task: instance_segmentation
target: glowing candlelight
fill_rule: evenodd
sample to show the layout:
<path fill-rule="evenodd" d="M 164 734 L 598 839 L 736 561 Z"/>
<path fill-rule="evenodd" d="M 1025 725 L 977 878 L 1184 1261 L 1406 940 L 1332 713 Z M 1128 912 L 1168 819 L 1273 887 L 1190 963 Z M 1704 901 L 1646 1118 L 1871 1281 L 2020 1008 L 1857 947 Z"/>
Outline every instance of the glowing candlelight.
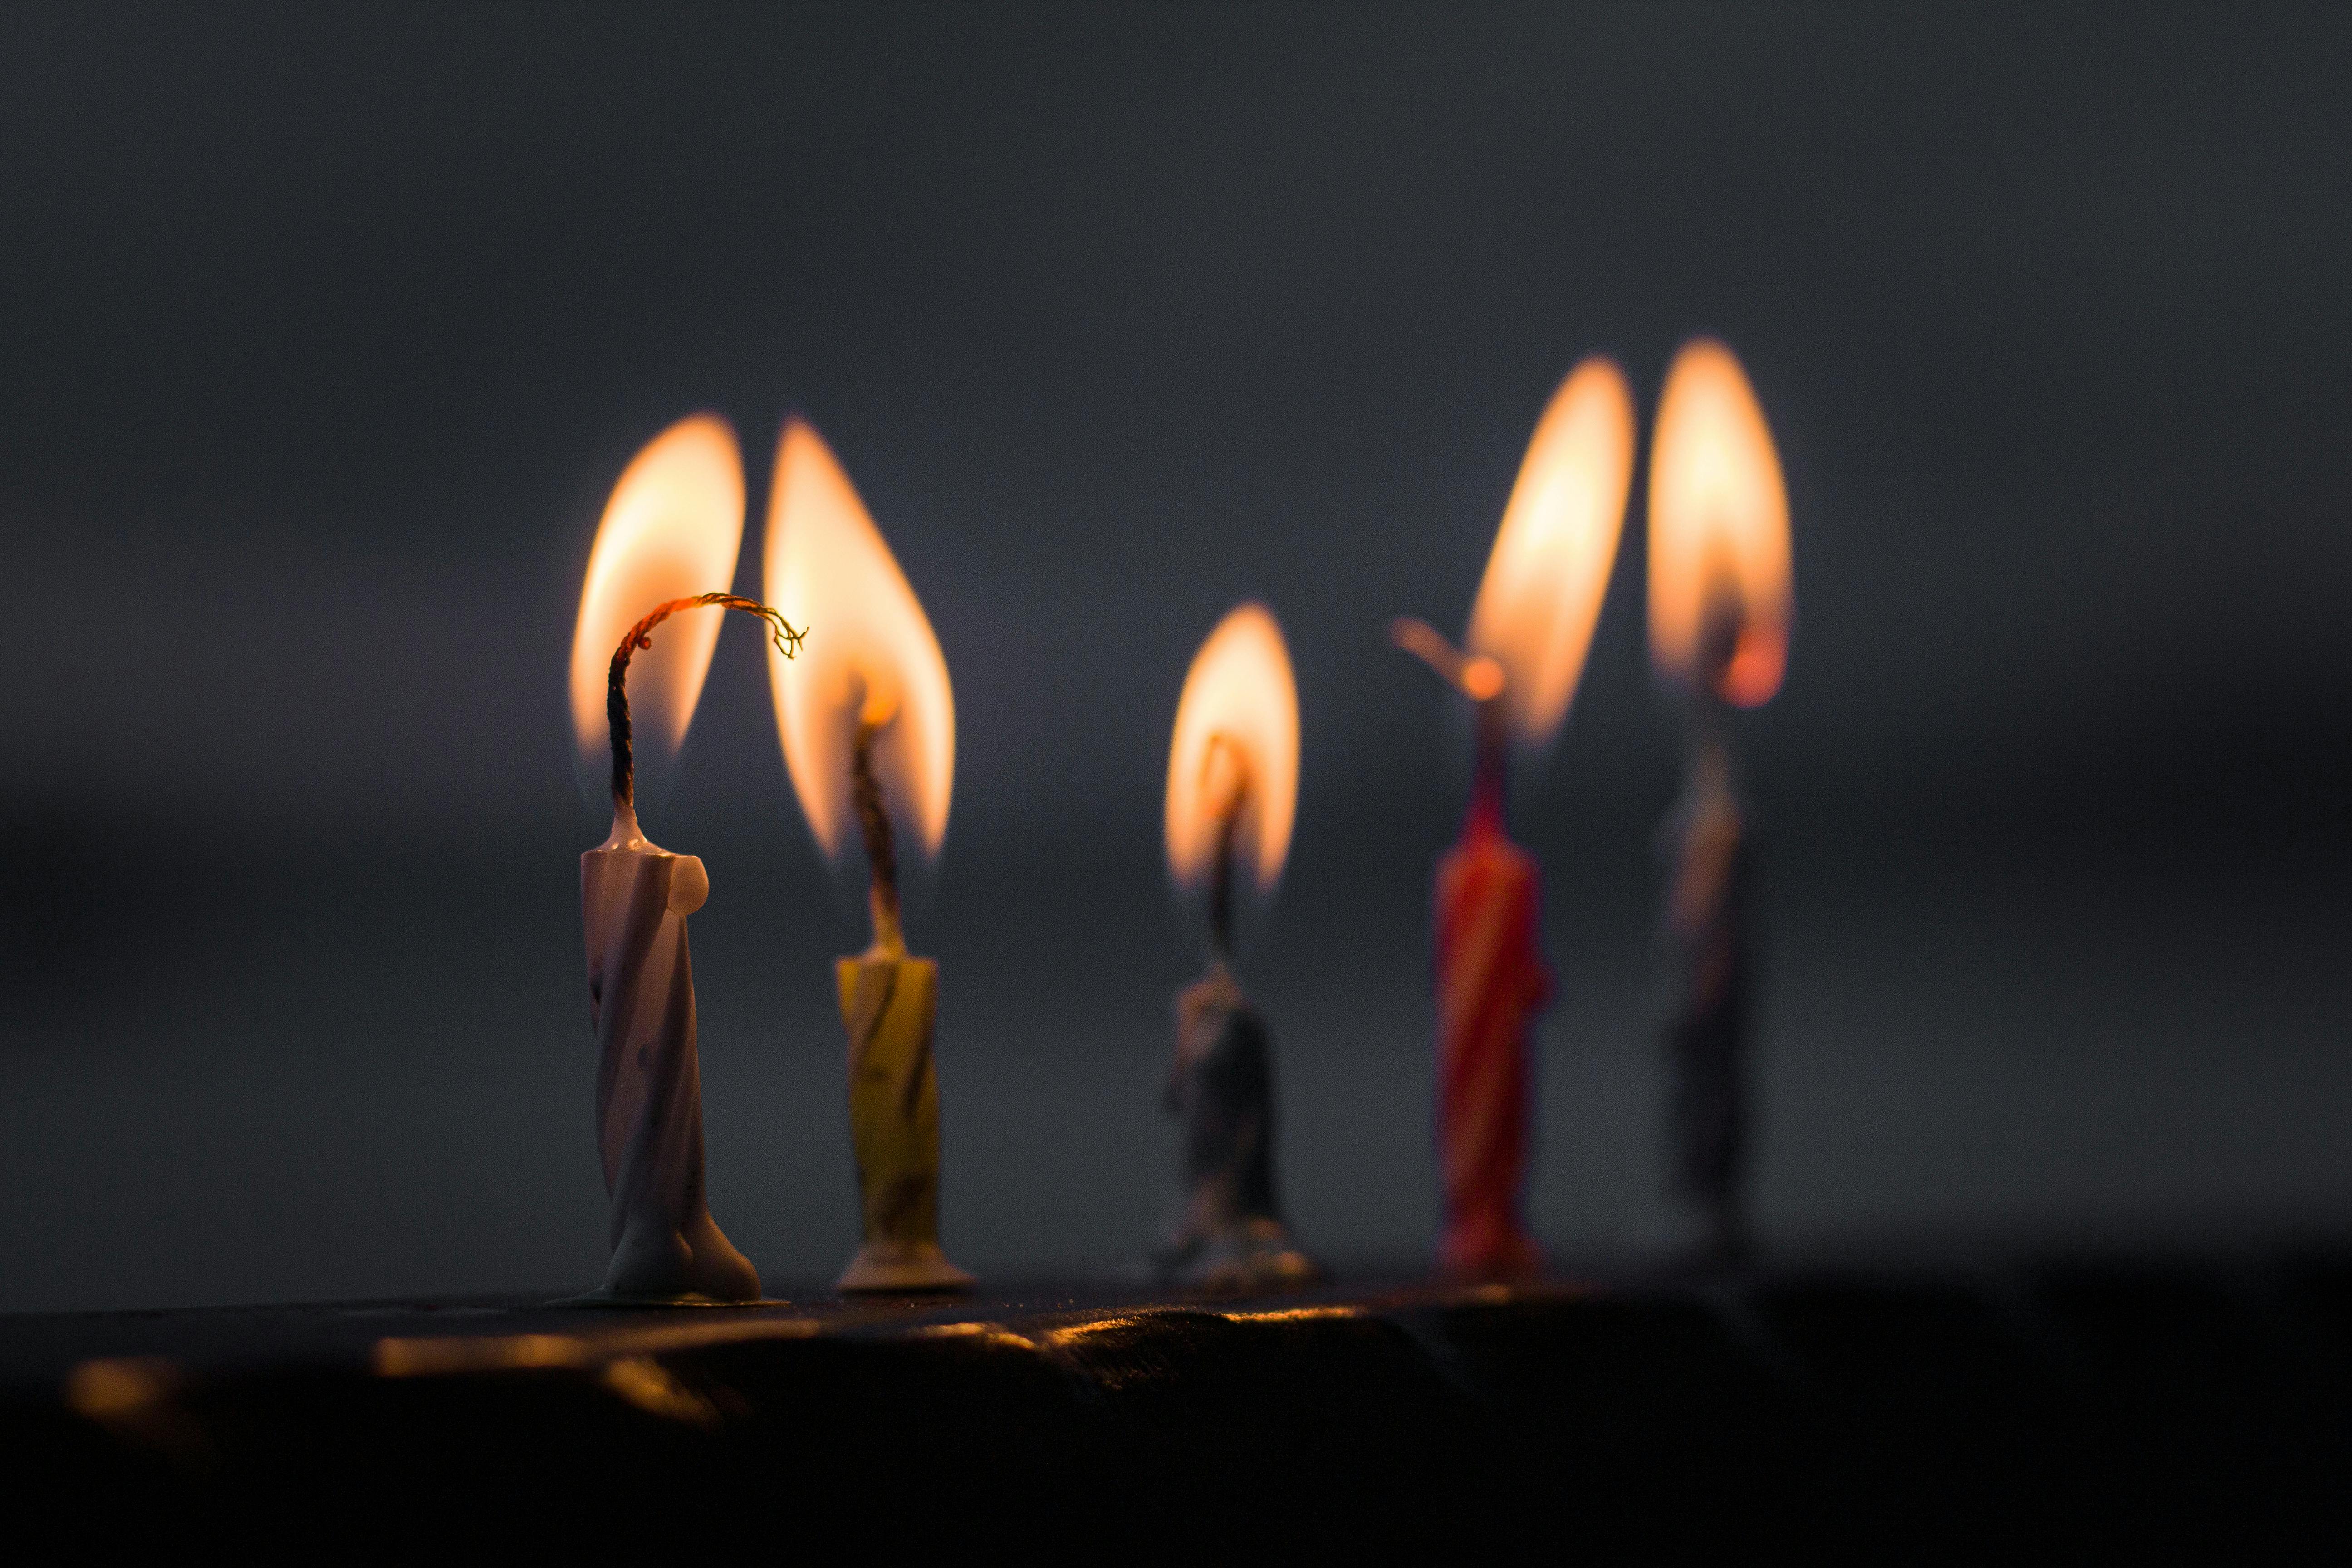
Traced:
<path fill-rule="evenodd" d="M 1165 804 L 1165 840 L 1171 877 L 1181 889 L 1207 892 L 1210 960 L 1207 974 L 1178 994 L 1175 1009 L 1175 1047 L 1165 1100 L 1187 1125 L 1181 1210 L 1158 1261 L 1165 1275 L 1187 1283 L 1234 1289 L 1304 1281 L 1318 1271 L 1290 1240 L 1276 1195 L 1273 1160 L 1276 1131 L 1271 1034 L 1232 973 L 1233 905 L 1238 880 L 1269 896 L 1282 873 L 1295 816 L 1299 752 L 1297 702 L 1291 664 L 1279 625 L 1265 606 L 1251 602 L 1230 611 L 1195 654 L 1180 698 L 1171 742 Z"/>
<path fill-rule="evenodd" d="M 1634 446 L 1633 410 L 1624 378 L 1612 361 L 1592 357 L 1578 366 L 1559 387 L 1535 431 L 1504 514 L 1473 608 L 1465 641 L 1468 653 L 1496 660 L 1502 680 L 1500 698 L 1510 732 L 1524 746 L 1543 746 L 1558 732 L 1580 676 L 1618 546 L 1629 491 Z"/>
<path fill-rule="evenodd" d="M 1662 393 L 1654 436 L 1648 500 L 1649 625 L 1654 660 L 1661 671 L 1684 683 L 1701 679 L 1736 707 L 1758 707 L 1777 692 L 1784 671 L 1793 608 L 1788 504 L 1778 453 L 1760 407 L 1737 358 L 1722 343 L 1702 338 L 1685 346 L 1675 358 Z M 1710 613 L 1730 615 L 1738 624 L 1729 655 L 1701 669 L 1705 623 Z"/>
<path fill-rule="evenodd" d="M 936 962 L 906 953 L 896 879 L 900 828 L 908 828 L 921 854 L 936 855 L 946 834 L 954 764 L 954 706 L 945 661 L 923 609 L 837 460 L 814 428 L 795 417 L 782 435 L 772 493 L 764 580 L 770 601 L 796 624 L 824 621 L 807 656 L 789 669 L 779 655 L 771 663 L 779 735 L 795 795 L 819 847 L 829 858 L 844 853 L 854 819 L 866 851 L 873 942 L 865 953 L 838 960 L 835 977 L 847 1038 L 850 1117 L 861 1196 L 863 1244 L 837 1284 L 845 1290 L 962 1289 L 971 1278 L 948 1261 L 938 1244 L 939 1101 L 933 1044 L 938 978 Z"/>
<path fill-rule="evenodd" d="M 1441 1259 L 1451 1271 L 1483 1277 L 1518 1275 L 1538 1268 L 1541 1255 L 1521 1215 L 1529 1150 L 1532 1021 L 1550 994 L 1551 976 L 1541 954 L 1540 880 L 1534 861 L 1507 837 L 1508 749 L 1541 746 L 1558 731 L 1580 676 L 1622 530 L 1632 466 L 1633 415 L 1630 395 L 1615 364 L 1598 357 L 1582 362 L 1559 387 L 1537 428 L 1501 523 L 1462 650 L 1421 621 L 1398 621 L 1391 636 L 1477 705 L 1479 753 L 1470 807 L 1460 839 L 1439 864 L 1434 894 L 1438 1079 L 1437 1137 L 1444 1215 Z"/>
<path fill-rule="evenodd" d="M 1743 1076 L 1753 963 L 1748 912 L 1754 867 L 1726 710 L 1759 706 L 1778 690 L 1785 669 L 1793 605 L 1788 506 L 1780 466 L 1769 426 L 1738 361 L 1722 343 L 1698 339 L 1676 354 L 1662 395 L 1649 473 L 1650 625 L 1654 662 L 1688 698 L 1687 771 L 1664 837 L 1671 856 L 1664 922 L 1677 959 L 1679 1005 L 1665 1031 L 1675 1082 L 1672 1107 L 1676 1187 L 1705 1216 L 1709 1251 L 1735 1257 L 1746 1243 L 1740 1178 L 1746 1139 Z"/>
<path fill-rule="evenodd" d="M 582 856 L 582 894 L 591 1016 L 600 1047 L 597 1101 L 601 1163 L 612 1207 L 610 1267 L 600 1297 L 635 1300 L 757 1300 L 758 1274 L 719 1228 L 705 1200 L 696 1016 L 686 920 L 708 900 L 709 880 L 700 859 L 665 851 L 645 838 L 635 816 L 633 727 L 628 679 L 634 662 L 647 736 L 672 750 L 683 740 L 716 643 L 718 617 L 689 617 L 652 645 L 652 631 L 679 611 L 706 606 L 748 610 L 769 621 L 780 649 L 789 653 L 799 636 L 767 607 L 705 588 L 730 581 L 743 528 L 743 488 L 733 435 L 719 420 L 702 416 L 677 425 L 641 452 L 614 488 L 592 551 L 572 656 L 575 736 L 584 754 L 609 743 L 614 821 L 606 842 Z"/>
<path fill-rule="evenodd" d="M 581 598 L 570 665 L 570 692 L 575 738 L 583 762 L 595 768 L 605 754 L 607 679 L 611 656 L 625 632 L 656 604 L 730 586 L 745 527 L 745 489 L 736 437 L 725 422 L 709 414 L 680 420 L 635 456 L 614 486 L 595 536 Z M 635 727 L 640 739 L 672 753 L 681 745 L 711 663 L 721 623 L 715 616 L 683 621 L 633 665 L 631 693 Z"/>

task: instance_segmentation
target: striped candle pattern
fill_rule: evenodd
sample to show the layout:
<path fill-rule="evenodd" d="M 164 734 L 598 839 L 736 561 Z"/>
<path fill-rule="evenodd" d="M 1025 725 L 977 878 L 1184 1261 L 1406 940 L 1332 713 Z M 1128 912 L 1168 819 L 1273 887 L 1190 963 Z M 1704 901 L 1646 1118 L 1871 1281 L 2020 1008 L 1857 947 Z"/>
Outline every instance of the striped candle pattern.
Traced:
<path fill-rule="evenodd" d="M 1540 951 L 1540 884 L 1534 860 L 1504 836 L 1497 802 L 1483 799 L 1475 805 L 1461 839 L 1439 864 L 1435 892 L 1435 985 L 1438 1016 L 1438 1154 L 1444 1209 L 1441 1261 L 1450 1271 L 1484 1278 L 1529 1273 L 1540 1266 L 1540 1249 L 1523 1224 L 1523 1197 L 1529 1163 L 1532 1079 L 1529 1028 L 1551 994 L 1551 978 Z"/>

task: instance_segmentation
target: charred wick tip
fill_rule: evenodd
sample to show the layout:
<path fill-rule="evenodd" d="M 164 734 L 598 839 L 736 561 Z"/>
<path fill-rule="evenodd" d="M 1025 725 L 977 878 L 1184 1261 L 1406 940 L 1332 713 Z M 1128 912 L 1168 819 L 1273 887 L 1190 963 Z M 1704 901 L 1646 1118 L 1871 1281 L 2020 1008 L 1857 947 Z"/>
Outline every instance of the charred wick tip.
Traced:
<path fill-rule="evenodd" d="M 1495 658 L 1459 647 L 1441 633 L 1417 617 L 1399 616 L 1389 624 L 1389 640 L 1392 646 L 1422 660 L 1439 679 L 1482 707 L 1495 704 L 1502 696 L 1507 682 L 1504 669 Z"/>
<path fill-rule="evenodd" d="M 751 599 L 723 593 L 709 593 L 669 601 L 655 607 L 628 631 L 614 652 L 609 666 L 606 705 L 611 743 L 611 788 L 615 808 L 634 805 L 634 763 L 631 717 L 625 688 L 627 668 L 635 650 L 650 647 L 650 631 L 678 610 L 711 606 L 754 615 L 767 624 L 772 647 L 786 658 L 795 658 L 808 629 L 793 627 L 781 612 Z"/>

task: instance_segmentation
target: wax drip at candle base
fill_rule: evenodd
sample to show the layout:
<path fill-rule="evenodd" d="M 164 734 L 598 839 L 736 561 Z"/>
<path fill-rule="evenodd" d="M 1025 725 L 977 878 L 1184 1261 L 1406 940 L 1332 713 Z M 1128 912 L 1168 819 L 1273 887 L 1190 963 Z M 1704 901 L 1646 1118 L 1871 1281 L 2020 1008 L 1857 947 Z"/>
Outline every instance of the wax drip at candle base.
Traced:
<path fill-rule="evenodd" d="M 1216 1291 L 1244 1291 L 1297 1286 L 1319 1277 L 1319 1268 L 1293 1243 L 1280 1211 L 1274 1172 L 1276 1128 L 1272 1038 L 1264 1019 L 1246 997 L 1231 969 L 1234 834 L 1251 784 L 1244 753 L 1218 736 L 1210 744 L 1203 767 L 1223 766 L 1229 775 L 1221 795 L 1208 902 L 1209 967 L 1203 977 L 1181 990 L 1175 1000 L 1175 1052 L 1163 1101 L 1185 1124 L 1182 1201 L 1168 1241 L 1153 1259 L 1164 1280 Z"/>
<path fill-rule="evenodd" d="M 1507 837 L 1508 757 L 1502 668 L 1493 658 L 1464 653 L 1425 624 L 1407 618 L 1391 624 L 1391 642 L 1420 658 L 1476 704 L 1477 753 L 1471 799 L 1459 839 L 1439 862 L 1434 889 L 1434 970 L 1437 1017 L 1437 1149 L 1444 1215 L 1439 1258 L 1447 1271 L 1474 1279 L 1510 1279 L 1539 1270 L 1542 1252 L 1525 1225 L 1522 1207 L 1529 1166 L 1534 1019 L 1549 999 L 1552 980 L 1541 952 L 1540 879 L 1533 859 Z"/>
<path fill-rule="evenodd" d="M 945 1291 L 969 1289 L 974 1278 L 948 1260 L 939 1243 L 940 1108 L 934 1045 L 939 971 L 935 961 L 907 954 L 900 918 L 895 840 L 887 805 L 871 757 L 873 743 L 896 715 L 893 706 L 869 699 L 860 706 L 851 756 L 852 791 L 867 856 L 873 942 L 866 953 L 836 961 L 836 983 L 848 1046 L 847 1073 L 853 1150 L 860 1194 L 862 1245 L 835 1284 L 844 1292 Z"/>
<path fill-rule="evenodd" d="M 1668 864 L 1664 926 L 1675 973 L 1675 1005 L 1663 1030 L 1671 1075 L 1672 1184 L 1678 1196 L 1697 1210 L 1704 1226 L 1700 1251 L 1717 1261 L 1734 1261 L 1745 1252 L 1748 1241 L 1742 1178 L 1747 1147 L 1745 1070 L 1752 969 L 1748 910 L 1753 872 L 1752 842 L 1737 786 L 1726 688 L 1744 631 L 1736 595 L 1719 593 L 1712 597 L 1688 703 L 1685 784 L 1660 834 Z"/>
<path fill-rule="evenodd" d="M 756 1300 L 761 1292 L 757 1271 L 715 1224 L 706 1200 L 696 1012 L 686 919 L 707 901 L 710 882 L 700 859 L 666 852 L 646 840 L 636 820 L 625 678 L 631 657 L 661 621 L 680 609 L 706 605 L 744 610 L 769 621 L 781 647 L 796 648 L 801 635 L 766 606 L 717 594 L 664 603 L 630 629 L 609 666 L 607 711 L 613 743 L 614 822 L 608 839 L 582 857 L 582 895 L 592 1021 L 599 1044 L 597 1105 L 601 1163 L 612 1206 L 609 1273 L 593 1300 L 657 1303 Z"/>

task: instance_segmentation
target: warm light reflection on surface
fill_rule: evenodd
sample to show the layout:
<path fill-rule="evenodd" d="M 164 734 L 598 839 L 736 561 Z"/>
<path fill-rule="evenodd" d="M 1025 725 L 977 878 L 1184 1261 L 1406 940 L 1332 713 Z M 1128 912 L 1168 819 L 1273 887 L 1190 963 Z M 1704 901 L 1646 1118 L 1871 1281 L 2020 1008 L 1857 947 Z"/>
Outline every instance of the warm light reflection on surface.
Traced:
<path fill-rule="evenodd" d="M 717 1424 L 720 1412 L 709 1397 L 682 1384 L 656 1362 L 646 1357 L 623 1357 L 607 1363 L 601 1374 L 601 1382 L 610 1391 L 646 1414 L 663 1419 L 702 1427 Z"/>
<path fill-rule="evenodd" d="M 1318 1306 L 1288 1309 L 1248 1311 L 1227 1311 L 1221 1314 L 1227 1321 L 1237 1323 L 1289 1322 L 1356 1319 L 1365 1315 L 1362 1308 L 1351 1306 Z"/>
<path fill-rule="evenodd" d="M 1742 707 L 1761 704 L 1778 689 L 1785 668 L 1792 601 L 1789 516 L 1782 472 L 1769 428 L 1738 360 L 1721 343 L 1702 338 L 1683 347 L 1669 371 L 1657 414 L 1649 479 L 1649 616 L 1653 656 L 1660 669 L 1684 681 L 1692 679 L 1711 594 L 1732 595 L 1740 615 L 1740 636 L 1718 687 L 1724 700 Z"/>
<path fill-rule="evenodd" d="M 387 1377 L 434 1376 L 531 1368 L 587 1367 L 614 1357 L 656 1355 L 714 1345 L 765 1340 L 811 1338 L 823 1332 L 823 1324 L 814 1319 L 763 1316 L 727 1316 L 719 1321 L 608 1331 L 593 1336 L 538 1333 L 486 1336 L 451 1335 L 382 1338 L 373 1346 L 373 1365 L 377 1374 Z M 723 1311 L 733 1304 L 711 1302 L 711 1309 Z"/>
<path fill-rule="evenodd" d="M 851 794 L 851 752 L 858 712 L 889 720 L 872 745 L 875 770 L 893 813 L 914 826 L 927 853 L 936 854 L 945 837 L 952 787 L 955 739 L 953 700 L 945 659 L 921 605 L 834 454 L 813 427 L 796 417 L 784 427 L 772 487 L 764 572 L 765 601 L 811 634 L 796 662 L 772 657 L 771 672 L 781 742 L 794 792 L 819 845 L 829 857 L 841 849 L 855 813 Z"/>
<path fill-rule="evenodd" d="M 1247 602 L 1228 614 L 1202 644 L 1192 663 L 1180 699 L 1172 737 L 1165 806 L 1165 837 L 1171 872 L 1180 886 L 1196 888 L 1207 879 L 1219 847 L 1221 824 L 1238 789 L 1241 796 L 1234 838 L 1235 861 L 1262 892 L 1271 889 L 1283 870 L 1294 819 L 1299 765 L 1298 712 L 1292 667 L 1279 625 L 1265 605 Z"/>
<path fill-rule="evenodd" d="M 596 1352 L 586 1340 L 570 1335 L 524 1334 L 478 1338 L 456 1336 L 379 1339 L 373 1357 L 377 1374 L 389 1377 L 448 1374 L 459 1373 L 588 1365 L 596 1359 Z"/>
<path fill-rule="evenodd" d="M 608 667 L 624 634 L 646 613 L 667 600 L 730 589 L 744 526 L 744 485 L 737 441 L 724 420 L 699 414 L 671 426 L 637 454 L 615 485 L 599 526 L 583 584 L 570 667 L 570 686 L 575 736 L 583 760 L 593 764 L 604 758 L 608 742 L 605 701 Z M 682 742 L 708 672 L 724 616 L 700 615 L 674 618 L 632 662 L 628 680 L 632 723 L 640 756 L 655 747 L 672 752 Z"/>
<path fill-rule="evenodd" d="M 1146 1312 L 1117 1315 L 1056 1328 L 1048 1331 L 1045 1337 L 1051 1344 L 1061 1345 L 1125 1330 L 1140 1328 L 1160 1313 Z"/>
<path fill-rule="evenodd" d="M 1036 1352 L 1041 1348 L 1035 1341 L 1012 1331 L 1002 1324 L 989 1321 L 967 1321 L 926 1326 L 913 1331 L 913 1337 L 931 1339 L 966 1339 L 1003 1348 Z"/>
<path fill-rule="evenodd" d="M 175 1365 L 161 1357 L 98 1358 L 77 1364 L 66 1380 L 65 1395 L 68 1406 L 83 1416 L 103 1422 L 135 1414 L 170 1396 L 180 1377 Z"/>
<path fill-rule="evenodd" d="M 1502 667 L 1506 708 L 1513 732 L 1523 742 L 1540 744 L 1556 732 L 1576 688 L 1616 553 L 1629 492 L 1634 442 L 1633 401 L 1623 376 L 1613 363 L 1597 355 L 1580 363 L 1559 389 L 1538 425 L 1504 515 L 1473 610 L 1464 652 L 1489 657 Z"/>

